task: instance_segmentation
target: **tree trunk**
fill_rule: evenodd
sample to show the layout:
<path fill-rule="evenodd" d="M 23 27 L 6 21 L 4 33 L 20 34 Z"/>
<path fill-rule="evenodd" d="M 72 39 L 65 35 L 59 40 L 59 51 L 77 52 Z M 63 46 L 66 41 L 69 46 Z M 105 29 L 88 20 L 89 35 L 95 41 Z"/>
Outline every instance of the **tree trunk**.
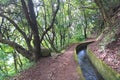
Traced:
<path fill-rule="evenodd" d="M 22 62 L 19 54 L 17 54 L 18 58 L 18 63 L 22 71 L 23 65 L 23 63 Z"/>
<path fill-rule="evenodd" d="M 25 49 L 20 45 L 14 42 L 9 40 L 3 39 L 0 38 L 0 42 L 4 44 L 7 44 L 12 47 L 18 52 L 25 57 L 30 60 L 33 60 L 32 53 Z"/>
<path fill-rule="evenodd" d="M 34 9 L 34 5 L 32 1 L 33 0 L 28 0 L 28 9 L 27 6 L 24 0 L 21 0 L 22 6 L 24 12 L 29 25 L 30 25 L 30 27 L 32 31 L 33 37 L 34 37 L 33 42 L 34 47 L 33 52 L 33 56 L 36 62 L 37 60 L 38 62 L 38 58 L 39 60 L 41 56 L 41 52 L 40 39 L 39 34 L 38 27 L 35 14 Z"/>
<path fill-rule="evenodd" d="M 106 26 L 110 26 L 108 25 L 111 24 L 111 22 L 110 17 L 106 11 L 102 2 L 102 0 L 94 0 L 97 5 L 99 8 L 103 18 L 105 23 L 106 23 Z"/>
<path fill-rule="evenodd" d="M 87 19 L 86 15 L 85 10 L 83 10 L 84 14 L 84 24 L 85 22 L 84 30 L 84 34 L 85 40 L 87 37 L 87 30 L 86 32 L 87 28 Z"/>
<path fill-rule="evenodd" d="M 16 74 L 18 72 L 17 65 L 17 58 L 16 53 L 13 53 L 14 65 Z"/>
<path fill-rule="evenodd" d="M 36 62 L 39 58 L 40 60 L 41 54 L 42 56 L 41 52 L 40 39 L 39 34 L 38 27 L 35 14 L 34 9 L 34 5 L 32 1 L 33 0 L 28 0 L 28 3 L 29 11 L 31 19 L 31 24 L 30 22 L 31 29 L 33 33 L 34 37 L 33 44 L 34 42 L 34 48 L 35 56 L 35 60 Z"/>

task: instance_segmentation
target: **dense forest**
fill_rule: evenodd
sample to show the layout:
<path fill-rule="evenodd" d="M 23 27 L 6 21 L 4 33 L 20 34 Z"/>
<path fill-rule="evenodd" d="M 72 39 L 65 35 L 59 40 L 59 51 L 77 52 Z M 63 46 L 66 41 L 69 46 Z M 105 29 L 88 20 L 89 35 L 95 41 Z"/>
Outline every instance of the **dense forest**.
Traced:
<path fill-rule="evenodd" d="M 76 43 L 87 40 L 93 38 L 97 38 L 96 40 L 102 41 L 100 43 L 101 47 L 99 48 L 104 51 L 106 47 L 113 46 L 113 41 L 115 41 L 119 39 L 119 34 L 120 26 L 119 28 L 120 12 L 120 0 L 67 0 L 0 0 L 0 80 L 7 80 L 7 79 L 16 75 L 22 71 L 34 65 L 43 57 L 51 56 L 53 52 L 53 54 L 59 54 L 69 46 L 74 43 Z"/>

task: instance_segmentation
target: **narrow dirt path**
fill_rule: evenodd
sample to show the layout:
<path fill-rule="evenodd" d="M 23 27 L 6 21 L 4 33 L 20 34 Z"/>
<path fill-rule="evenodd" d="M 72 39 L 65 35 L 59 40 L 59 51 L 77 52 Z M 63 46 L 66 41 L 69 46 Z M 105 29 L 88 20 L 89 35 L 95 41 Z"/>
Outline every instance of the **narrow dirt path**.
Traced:
<path fill-rule="evenodd" d="M 57 57 L 56 59 L 52 57 L 44 58 L 39 61 L 36 65 L 27 70 L 23 71 L 20 75 L 21 76 L 18 76 L 16 80 L 80 80 L 79 76 L 76 70 L 77 69 L 77 65 L 74 59 L 73 53 L 74 55 L 74 49 L 76 46 L 76 44 L 75 44 L 73 45 L 72 45 L 66 50 L 64 54 Z"/>

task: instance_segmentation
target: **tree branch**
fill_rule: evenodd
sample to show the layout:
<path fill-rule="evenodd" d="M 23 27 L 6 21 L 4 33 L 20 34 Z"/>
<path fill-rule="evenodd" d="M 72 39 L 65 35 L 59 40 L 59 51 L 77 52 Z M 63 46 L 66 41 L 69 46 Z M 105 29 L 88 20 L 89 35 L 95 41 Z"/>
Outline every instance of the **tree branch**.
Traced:
<path fill-rule="evenodd" d="M 60 6 L 60 2 L 61 1 L 57 0 L 58 3 L 57 8 L 53 14 L 52 22 L 51 23 L 48 28 L 44 31 L 41 37 L 40 42 L 41 43 L 44 38 L 44 37 L 47 33 L 53 26 L 55 21 L 56 16 Z"/>
<path fill-rule="evenodd" d="M 13 24 L 16 29 L 20 32 L 25 39 L 27 39 L 27 37 L 25 33 L 26 32 L 23 32 L 15 22 L 11 19 L 5 15 L 1 14 L 0 15 L 1 17 L 6 18 L 9 22 Z"/>
<path fill-rule="evenodd" d="M 27 6 L 24 0 L 21 0 L 23 10 L 26 18 L 30 26 L 31 25 L 30 22 L 31 24 L 31 19 L 29 14 Z"/>
<path fill-rule="evenodd" d="M 23 32 L 15 22 L 11 19 L 5 15 L 1 14 L 0 15 L 1 17 L 6 18 L 9 22 L 13 24 L 16 29 L 19 31 L 17 32 L 20 32 L 26 41 L 27 45 L 30 51 L 32 48 L 32 46 L 30 44 L 30 40 L 27 36 L 25 32 Z"/>
<path fill-rule="evenodd" d="M 84 9 L 82 8 L 87 9 L 95 10 L 100 8 L 97 8 L 89 6 L 83 6 L 78 9 Z"/>
<path fill-rule="evenodd" d="M 112 24 L 111 23 L 110 16 L 108 14 L 105 9 L 103 3 L 102 5 L 102 0 L 94 0 L 94 1 L 99 8 L 103 18 L 105 22 L 106 23 Z"/>
<path fill-rule="evenodd" d="M 4 44 L 7 44 L 13 48 L 17 51 L 22 55 L 30 60 L 32 60 L 31 55 L 32 57 L 32 53 L 27 50 L 20 45 L 16 43 L 13 41 L 8 40 L 0 38 L 0 42 Z"/>

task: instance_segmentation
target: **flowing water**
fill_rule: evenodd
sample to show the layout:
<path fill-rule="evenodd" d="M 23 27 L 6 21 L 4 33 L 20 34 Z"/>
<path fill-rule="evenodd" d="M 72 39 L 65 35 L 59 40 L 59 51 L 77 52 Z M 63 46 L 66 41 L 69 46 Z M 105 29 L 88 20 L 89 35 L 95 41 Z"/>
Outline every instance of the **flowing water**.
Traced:
<path fill-rule="evenodd" d="M 101 76 L 96 70 L 94 66 L 93 66 L 88 58 L 86 51 L 86 49 L 82 49 L 84 50 L 80 50 L 78 53 L 78 60 L 82 71 L 83 75 L 84 76 L 86 80 L 104 80 Z"/>

